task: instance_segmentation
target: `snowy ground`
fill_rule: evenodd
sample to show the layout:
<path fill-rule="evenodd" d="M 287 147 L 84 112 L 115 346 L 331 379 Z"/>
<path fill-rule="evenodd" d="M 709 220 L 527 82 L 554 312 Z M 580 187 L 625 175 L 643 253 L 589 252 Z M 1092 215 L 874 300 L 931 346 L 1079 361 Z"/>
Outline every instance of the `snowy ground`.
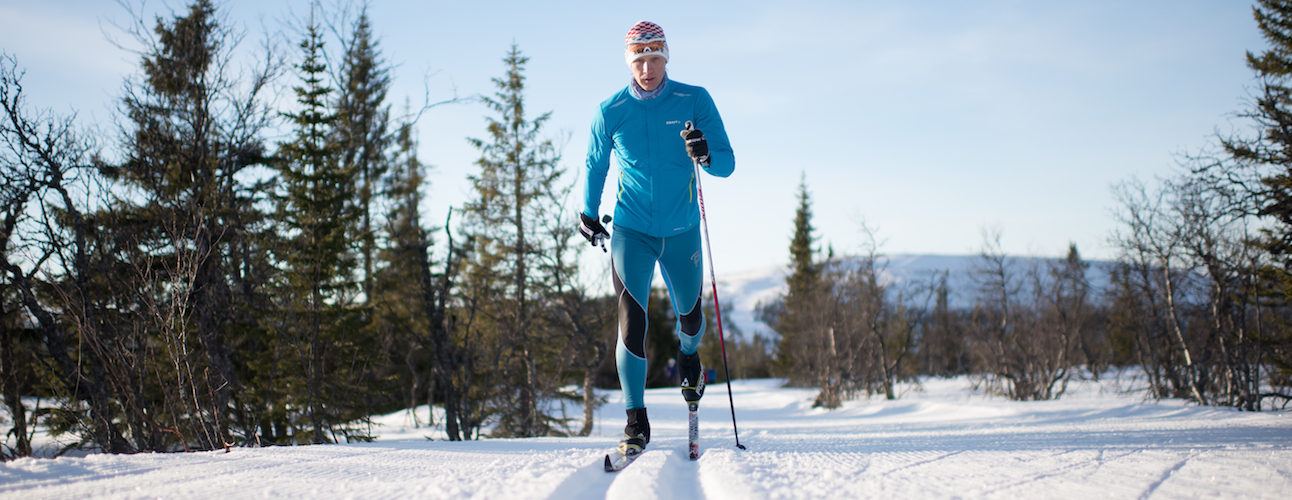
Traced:
<path fill-rule="evenodd" d="M 785 498 L 1288 498 L 1292 491 L 1292 412 L 1249 413 L 1184 405 L 1177 401 L 1149 402 L 1116 390 L 1113 383 L 1079 385 L 1058 402 L 1015 403 L 974 393 L 966 380 L 925 380 L 922 392 L 910 388 L 898 401 L 859 400 L 833 412 L 810 408 L 813 391 L 779 388 L 776 380 L 740 381 L 733 386 L 743 452 L 735 448 L 725 386 L 712 386 L 702 405 L 702 456 L 696 463 L 686 460 L 685 409 L 676 389 L 647 391 L 654 438 L 645 455 L 624 471 L 610 475 L 601 470 L 602 455 L 613 446 L 623 422 L 619 393 L 611 392 L 592 437 L 449 442 L 425 439 L 431 429 L 403 427 L 412 420 L 404 413 L 387 416 L 377 443 L 267 448 L 183 454 L 98 455 L 52 459 L 24 459 L 0 464 L 0 498 L 471 498 L 539 499 L 642 498 L 778 499 Z"/>

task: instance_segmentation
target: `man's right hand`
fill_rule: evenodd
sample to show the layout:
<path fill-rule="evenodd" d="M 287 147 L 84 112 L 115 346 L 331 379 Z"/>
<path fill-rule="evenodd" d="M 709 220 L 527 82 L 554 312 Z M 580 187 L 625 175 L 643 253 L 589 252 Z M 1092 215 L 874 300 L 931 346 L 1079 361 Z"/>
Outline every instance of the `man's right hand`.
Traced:
<path fill-rule="evenodd" d="M 579 231 L 589 242 L 593 246 L 601 245 L 604 251 L 604 245 L 603 241 L 609 239 L 610 235 L 606 230 L 600 221 L 581 212 L 579 214 L 580 220 Z M 609 222 L 609 216 L 606 221 Z"/>

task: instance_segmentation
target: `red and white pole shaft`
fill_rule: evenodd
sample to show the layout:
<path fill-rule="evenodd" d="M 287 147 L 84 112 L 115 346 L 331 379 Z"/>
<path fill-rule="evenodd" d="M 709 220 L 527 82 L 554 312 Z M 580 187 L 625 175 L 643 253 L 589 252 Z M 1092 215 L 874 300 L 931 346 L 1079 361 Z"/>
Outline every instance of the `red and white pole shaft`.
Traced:
<path fill-rule="evenodd" d="M 704 241 L 709 263 L 710 279 L 712 287 L 712 294 L 715 306 L 715 313 L 726 381 L 733 424 L 733 430 L 737 448 L 746 449 L 739 441 L 738 431 L 730 380 L 721 315 L 721 309 L 716 286 L 716 276 L 713 265 L 713 256 L 711 248 L 701 184 L 702 171 L 699 162 L 693 159 L 698 202 L 701 214 Z M 687 121 L 685 127 L 688 131 L 693 128 L 692 122 Z"/>

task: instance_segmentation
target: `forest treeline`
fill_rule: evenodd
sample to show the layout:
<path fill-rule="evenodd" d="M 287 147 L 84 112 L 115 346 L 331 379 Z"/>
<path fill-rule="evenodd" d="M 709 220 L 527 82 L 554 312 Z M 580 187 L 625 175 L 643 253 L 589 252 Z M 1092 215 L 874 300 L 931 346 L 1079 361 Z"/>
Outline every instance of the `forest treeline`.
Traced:
<path fill-rule="evenodd" d="M 131 31 L 140 44 L 138 73 L 123 82 L 112 131 L 82 126 L 71 116 L 28 107 L 20 60 L 0 54 L 0 390 L 9 419 L 0 452 L 5 459 L 31 455 L 37 429 L 60 435 L 67 448 L 126 453 L 372 440 L 371 416 L 430 403 L 443 410 L 432 423 L 450 439 L 590 434 L 599 402 L 593 389 L 618 387 L 611 353 L 616 334 L 614 298 L 593 294 L 580 283 L 571 175 L 544 127 L 550 115 L 525 109 L 525 56 L 515 44 L 504 56 L 493 94 L 470 99 L 485 109 L 487 126 L 468 141 L 479 151 L 468 201 L 443 221 L 422 220 L 427 166 L 418 159 L 416 111 L 388 102 L 393 75 L 365 10 L 312 8 L 290 50 L 252 52 L 212 1 L 196 0 L 168 16 L 136 20 Z M 1100 376 L 1113 366 L 1141 366 L 1153 395 L 1256 410 L 1287 404 L 1292 388 L 1292 335 L 1287 322 L 1292 283 L 1292 145 L 1283 51 L 1249 57 L 1263 85 L 1249 116 L 1261 126 L 1258 136 L 1222 138 L 1218 154 L 1188 158 L 1178 178 L 1120 184 L 1120 221 L 1108 286 L 1095 288 L 1075 245 L 1066 259 L 1022 261 L 1003 254 L 997 236 L 988 236 L 974 279 L 973 307 L 952 307 L 947 273 L 906 281 L 890 280 L 877 244 L 855 256 L 819 248 L 806 180 L 800 185 L 786 293 L 758 311 L 778 336 L 727 327 L 726 355 L 733 378 L 776 377 L 820 390 L 817 403 L 830 408 L 859 395 L 899 396 L 896 384 L 921 375 L 970 375 L 986 389 L 1019 400 L 1059 398 L 1073 377 Z M 677 349 L 667 292 L 658 289 L 648 304 L 649 387 L 671 385 L 665 365 Z M 1257 11 L 1261 29 L 1280 34 L 1289 10 Z M 700 351 L 706 367 L 723 363 L 717 335 L 707 335 Z"/>
<path fill-rule="evenodd" d="M 758 307 L 759 318 L 780 333 L 770 371 L 795 386 L 819 388 L 816 405 L 835 409 L 846 399 L 862 396 L 900 397 L 899 382 L 918 384 L 921 376 L 967 376 L 981 391 L 1021 401 L 1061 398 L 1070 382 L 1130 373 L 1136 379 L 1125 381 L 1150 398 L 1182 398 L 1199 404 L 1229 406 L 1250 411 L 1285 409 L 1292 398 L 1292 335 L 1286 323 L 1290 308 L 1272 280 L 1278 268 L 1260 249 L 1261 233 L 1231 207 L 1220 209 L 1227 195 L 1206 177 L 1217 164 L 1190 164 L 1193 168 L 1152 188 L 1132 179 L 1117 185 L 1119 228 L 1111 237 L 1118 256 L 1110 261 L 1088 262 L 1072 244 L 1065 258 L 1048 259 L 1006 255 L 998 232 L 985 231 L 982 249 L 966 269 L 893 273 L 868 228 L 861 229 L 870 242 L 862 254 L 840 255 L 817 246 L 808 186 L 801 184 L 785 294 Z"/>

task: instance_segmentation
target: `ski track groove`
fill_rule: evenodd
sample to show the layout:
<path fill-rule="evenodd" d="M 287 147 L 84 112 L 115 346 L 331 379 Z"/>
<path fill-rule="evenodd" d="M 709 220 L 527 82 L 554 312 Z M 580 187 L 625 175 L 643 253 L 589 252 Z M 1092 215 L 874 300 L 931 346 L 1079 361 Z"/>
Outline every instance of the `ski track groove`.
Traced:
<path fill-rule="evenodd" d="M 675 453 L 669 449 L 649 449 L 622 470 L 609 474 L 613 477 L 603 497 L 609 500 L 628 500 L 669 497 L 659 489 L 667 483 L 672 471 L 665 467 Z"/>
<path fill-rule="evenodd" d="M 1111 458 L 1105 458 L 1108 454 L 1108 450 L 1100 449 L 1094 465 L 1089 474 L 1086 474 L 1085 477 L 1090 478 L 1096 474 L 1108 463 L 1132 456 L 1139 452 L 1138 450 L 1126 452 Z"/>
<path fill-rule="evenodd" d="M 1156 490 L 1164 484 L 1175 473 L 1180 470 L 1191 460 L 1201 455 L 1201 451 L 1191 451 L 1190 455 L 1181 460 L 1171 468 L 1165 471 L 1162 476 L 1147 489 L 1139 498 L 1141 500 L 1146 500 L 1151 497 Z"/>
<path fill-rule="evenodd" d="M 945 453 L 938 457 L 913 463 L 905 464 L 900 466 L 880 473 L 878 477 L 885 478 L 889 477 L 894 473 L 930 464 L 936 462 L 958 455 L 965 453 L 966 451 L 962 450 L 948 453 Z"/>
<path fill-rule="evenodd" d="M 673 483 L 673 494 L 671 498 L 686 498 L 700 500 L 704 500 L 708 498 L 704 491 L 698 469 L 700 460 L 692 461 L 689 457 L 689 451 L 684 447 L 681 451 L 674 453 L 669 461 L 665 463 L 666 468 L 671 465 L 675 479 Z M 700 458 L 702 458 L 705 450 L 701 448 Z M 687 444 L 684 439 L 682 445 Z"/>
<path fill-rule="evenodd" d="M 1097 470 L 1100 465 L 1098 462 L 1092 463 L 1082 461 L 1079 459 L 1062 466 L 1051 468 L 1045 471 L 1031 474 L 1026 477 L 993 488 L 987 489 L 981 492 L 985 495 L 991 494 L 1034 483 L 1041 480 L 1062 475 L 1077 470 L 1088 467 Z M 1034 457 L 1020 462 L 1036 462 L 1043 459 L 1052 459 L 1066 455 L 1079 453 L 1083 450 L 1067 450 L 1049 454 L 1045 457 Z"/>
<path fill-rule="evenodd" d="M 605 452 L 594 450 L 589 451 L 593 456 L 592 462 L 582 467 L 578 468 L 556 487 L 547 498 L 554 500 L 561 500 L 575 498 L 586 498 L 590 496 L 598 496 L 604 498 L 615 478 L 617 473 L 609 473 L 604 470 L 604 460 Z"/>

